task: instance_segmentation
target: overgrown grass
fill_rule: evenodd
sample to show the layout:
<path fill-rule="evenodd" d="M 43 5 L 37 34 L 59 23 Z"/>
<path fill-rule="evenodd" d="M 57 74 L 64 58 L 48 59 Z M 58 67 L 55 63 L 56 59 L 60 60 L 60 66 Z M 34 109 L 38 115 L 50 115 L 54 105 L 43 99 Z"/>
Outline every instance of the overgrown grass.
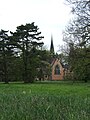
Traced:
<path fill-rule="evenodd" d="M 52 83 L 50 82 L 48 83 L 44 83 L 26 84 L 15 84 L 11 83 L 7 85 L 5 84 L 0 84 L 0 120 L 90 120 L 90 85 L 88 82 L 87 84 L 83 83 L 76 83 L 72 84 L 71 82 L 65 83 L 60 82 L 56 82 Z"/>

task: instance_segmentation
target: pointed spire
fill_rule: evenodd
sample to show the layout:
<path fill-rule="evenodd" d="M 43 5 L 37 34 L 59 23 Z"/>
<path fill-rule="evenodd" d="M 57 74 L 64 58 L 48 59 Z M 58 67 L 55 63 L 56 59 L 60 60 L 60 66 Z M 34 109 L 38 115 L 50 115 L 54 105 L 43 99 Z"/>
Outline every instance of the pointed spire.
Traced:
<path fill-rule="evenodd" d="M 53 36 L 51 34 L 51 42 L 50 51 L 53 55 L 54 53 L 54 49 L 53 40 Z"/>

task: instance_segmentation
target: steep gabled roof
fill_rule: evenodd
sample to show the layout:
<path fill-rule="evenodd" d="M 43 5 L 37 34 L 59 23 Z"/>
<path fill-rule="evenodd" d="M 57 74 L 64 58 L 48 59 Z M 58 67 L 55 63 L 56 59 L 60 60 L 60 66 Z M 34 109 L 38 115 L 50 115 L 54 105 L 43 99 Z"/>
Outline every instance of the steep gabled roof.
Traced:
<path fill-rule="evenodd" d="M 57 58 L 54 58 L 52 62 L 51 61 L 51 66 L 53 66 L 57 59 L 59 61 L 62 67 L 64 68 L 64 64 L 63 66 L 62 62 L 60 62 L 61 61 Z"/>

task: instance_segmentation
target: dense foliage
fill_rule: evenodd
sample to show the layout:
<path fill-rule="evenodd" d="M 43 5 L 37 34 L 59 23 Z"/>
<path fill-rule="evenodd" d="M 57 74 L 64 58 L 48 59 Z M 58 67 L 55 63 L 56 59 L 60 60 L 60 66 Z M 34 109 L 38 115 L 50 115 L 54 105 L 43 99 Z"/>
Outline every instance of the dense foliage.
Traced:
<path fill-rule="evenodd" d="M 36 76 L 41 77 L 43 76 L 38 76 L 39 74 L 38 68 L 39 69 L 43 71 L 44 68 L 45 73 L 49 67 L 48 61 L 45 60 L 48 59 L 49 55 L 47 51 L 41 49 L 43 45 L 43 42 L 41 40 L 45 37 L 41 36 L 41 32 L 39 32 L 39 30 L 38 26 L 36 26 L 35 27 L 34 22 L 30 24 L 22 25 L 18 26 L 15 32 L 7 31 L 1 30 L 0 33 L 0 81 L 7 83 L 10 81 L 18 81 L 23 80 L 25 82 L 33 82 Z"/>

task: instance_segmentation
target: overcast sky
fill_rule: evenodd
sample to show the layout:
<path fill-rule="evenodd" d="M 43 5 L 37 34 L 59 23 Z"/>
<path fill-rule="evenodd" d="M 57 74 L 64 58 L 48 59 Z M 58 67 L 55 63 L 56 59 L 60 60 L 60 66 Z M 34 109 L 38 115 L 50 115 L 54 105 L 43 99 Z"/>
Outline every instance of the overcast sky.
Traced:
<path fill-rule="evenodd" d="M 64 4 L 64 0 L 0 0 L 0 29 L 15 31 L 17 26 L 28 23 L 35 22 L 35 26 L 36 25 L 39 27 L 41 32 L 44 37 L 43 42 L 44 40 L 45 46 L 46 44 L 49 49 L 50 45 L 51 39 L 51 33 L 53 36 L 53 40 L 55 48 L 55 51 L 59 50 L 57 46 L 62 44 L 62 32 L 67 24 L 70 18 L 70 8 Z"/>

